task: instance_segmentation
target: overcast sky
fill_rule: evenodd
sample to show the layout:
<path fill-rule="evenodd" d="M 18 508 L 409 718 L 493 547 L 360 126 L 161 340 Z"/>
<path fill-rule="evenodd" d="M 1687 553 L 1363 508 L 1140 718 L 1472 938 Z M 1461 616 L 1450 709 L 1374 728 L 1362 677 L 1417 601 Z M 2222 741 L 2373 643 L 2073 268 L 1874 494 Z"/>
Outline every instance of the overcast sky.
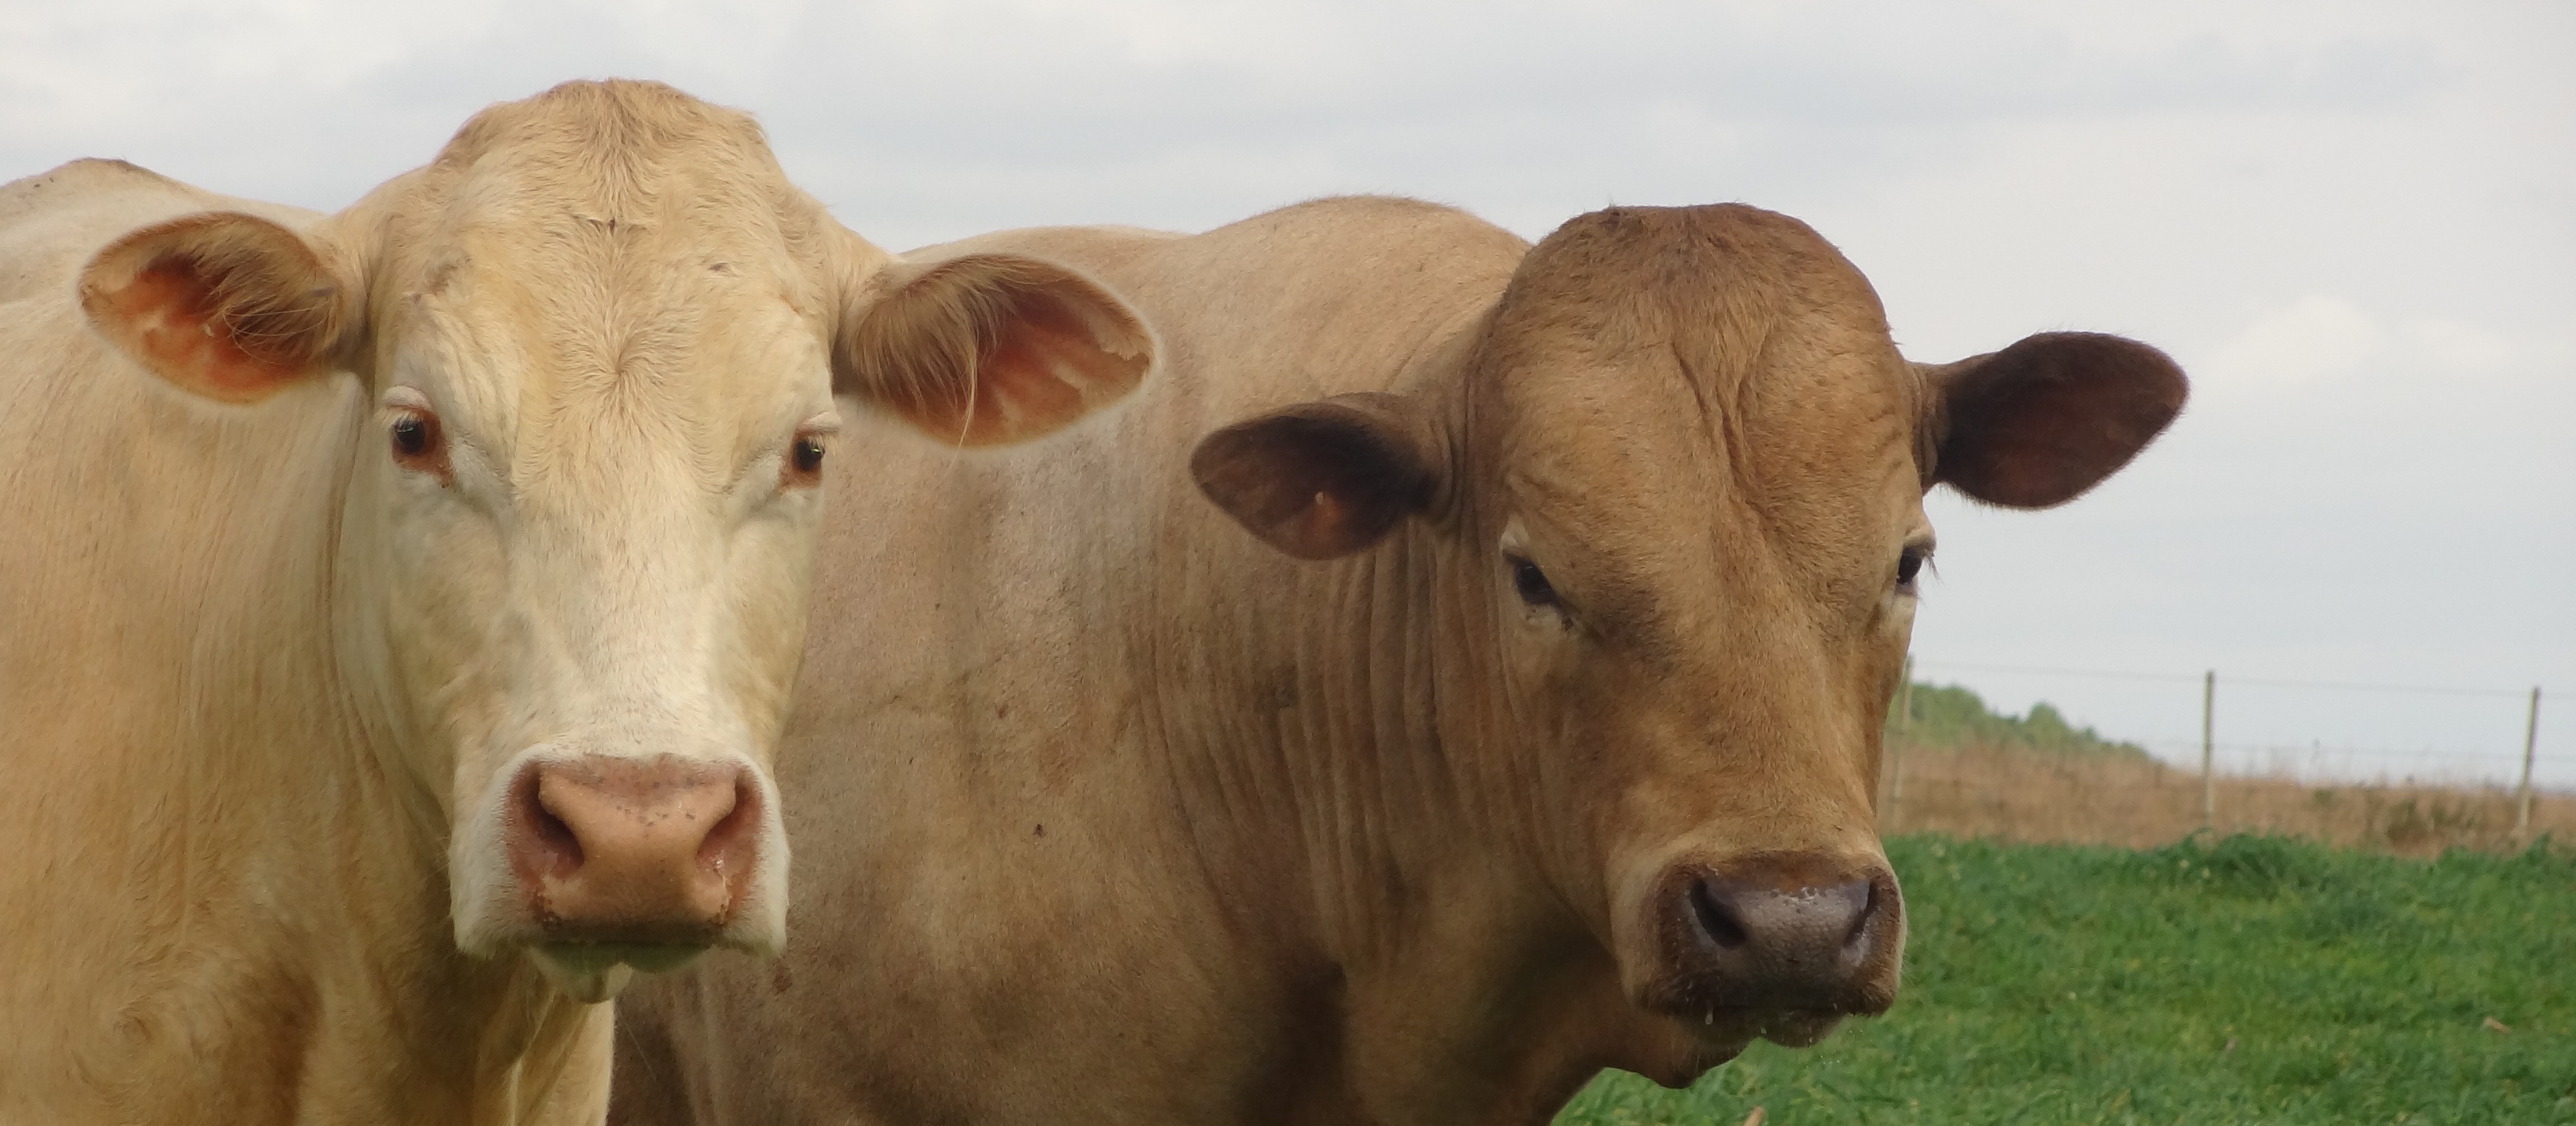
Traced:
<path fill-rule="evenodd" d="M 1008 226 L 1114 221 L 1194 231 L 1320 193 L 1398 192 L 1461 205 L 1534 239 L 1572 215 L 1611 204 L 1755 203 L 1807 219 L 1873 278 L 1910 356 L 1945 361 L 2049 328 L 2119 331 L 2167 348 L 2195 377 L 2193 406 L 2169 436 L 2114 482 L 2062 511 L 2022 515 L 1936 501 L 1942 553 L 1915 635 L 1925 678 L 1969 684 L 2011 709 L 2045 698 L 2106 733 L 2175 748 L 2198 739 L 2198 673 L 2219 670 L 2218 738 L 2229 761 L 2350 773 L 2509 775 L 2521 749 L 2523 698 L 2263 687 L 2239 677 L 2550 692 L 2539 726 L 2544 780 L 2576 788 L 2576 143 L 2576 6 L 2560 3 L 1596 3 L 996 2 L 446 0 L 407 4 L 0 0 L 0 179 L 32 174 L 77 156 L 118 156 L 214 190 L 332 210 L 430 156 L 473 110 L 575 77 L 656 77 L 762 118 L 788 171 L 861 234 L 898 249 Z M 2163 681 L 1995 671 L 1997 667 L 2159 673 Z"/>

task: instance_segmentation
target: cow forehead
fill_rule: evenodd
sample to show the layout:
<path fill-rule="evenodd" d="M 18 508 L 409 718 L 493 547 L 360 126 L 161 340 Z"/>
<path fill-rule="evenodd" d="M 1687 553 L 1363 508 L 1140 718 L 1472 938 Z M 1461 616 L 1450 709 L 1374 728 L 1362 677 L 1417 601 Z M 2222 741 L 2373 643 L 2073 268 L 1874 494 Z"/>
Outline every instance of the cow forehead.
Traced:
<path fill-rule="evenodd" d="M 1590 489 L 1658 492 L 1677 488 L 1715 500 L 1732 495 L 1750 505 L 1840 509 L 1874 503 L 1910 471 L 1917 391 L 1866 281 L 1823 240 L 1792 219 L 1738 206 L 1615 210 L 1578 220 L 1532 249 L 1495 318 L 1480 374 L 1496 383 L 1508 417 L 1510 459 L 1541 475 L 1577 477 Z"/>
<path fill-rule="evenodd" d="M 1499 458 L 1514 507 L 1565 534 L 1565 548 L 1590 556 L 1640 614 L 1661 616 L 1672 599 L 1711 583 L 1740 592 L 1776 586 L 1835 603 L 1859 600 L 1920 510 L 1912 457 L 1917 392 L 1865 281 L 1824 242 L 1792 220 L 1747 208 L 1694 209 L 1635 216 L 1610 213 L 1566 246 L 1535 248 L 1498 312 L 1479 374 L 1502 404 Z"/>
<path fill-rule="evenodd" d="M 538 263 L 504 253 L 477 256 L 470 265 L 447 271 L 438 290 L 415 294 L 395 328 L 398 378 L 430 393 L 450 429 L 510 462 L 526 465 L 578 454 L 613 434 L 629 449 L 682 448 L 709 461 L 709 470 L 739 462 L 831 404 L 823 328 L 769 278 L 704 262 L 606 254 Z"/>
<path fill-rule="evenodd" d="M 687 453 L 711 476 L 731 471 L 805 416 L 828 408 L 828 376 L 822 351 L 825 273 L 817 256 L 826 234 L 820 209 L 787 184 L 749 120 L 650 83 L 578 83 L 480 114 L 417 179 L 390 226 L 389 273 L 403 293 L 389 342 L 429 361 L 419 375 L 443 383 L 443 407 L 505 463 L 535 469 L 609 448 Z"/>

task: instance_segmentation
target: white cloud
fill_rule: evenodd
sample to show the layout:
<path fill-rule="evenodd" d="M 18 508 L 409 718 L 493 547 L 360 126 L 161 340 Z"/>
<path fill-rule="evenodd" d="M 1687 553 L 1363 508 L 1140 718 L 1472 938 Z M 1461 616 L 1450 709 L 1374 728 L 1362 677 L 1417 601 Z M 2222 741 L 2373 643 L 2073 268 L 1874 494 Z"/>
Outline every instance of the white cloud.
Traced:
<path fill-rule="evenodd" d="M 2409 351 L 2441 367 L 2456 369 L 2494 369 L 2520 358 L 2525 353 L 2513 340 L 2476 325 L 2452 319 L 2425 318 L 2409 320 L 2400 326 L 2400 334 Z"/>
<path fill-rule="evenodd" d="M 2298 382 L 2351 370 L 2384 352 L 2390 334 L 2352 304 L 2330 296 L 2310 295 L 2260 318 L 2195 368 L 2204 377 L 2228 381 L 2265 382 Z"/>
<path fill-rule="evenodd" d="M 2525 349 L 2497 331 L 2461 319 L 2428 317 L 2408 318 L 2389 325 L 2342 298 L 2312 293 L 2260 317 L 2192 367 L 2194 374 L 2222 385 L 2277 386 L 2387 369 L 2419 378 L 2492 372 L 2525 355 Z"/>

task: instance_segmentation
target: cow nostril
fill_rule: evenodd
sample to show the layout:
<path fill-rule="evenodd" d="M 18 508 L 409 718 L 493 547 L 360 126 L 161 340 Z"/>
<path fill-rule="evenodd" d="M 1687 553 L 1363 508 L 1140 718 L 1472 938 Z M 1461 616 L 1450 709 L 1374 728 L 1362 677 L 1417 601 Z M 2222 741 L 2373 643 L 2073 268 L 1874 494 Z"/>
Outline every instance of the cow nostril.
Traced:
<path fill-rule="evenodd" d="M 541 805 L 534 813 L 534 827 L 539 837 L 550 850 L 560 855 L 569 867 L 578 867 L 585 858 L 579 838 L 572 828 L 550 810 Z"/>
<path fill-rule="evenodd" d="M 559 875 L 578 871 L 586 860 L 586 854 L 577 831 L 548 804 L 542 783 L 542 772 L 535 768 L 523 773 L 517 787 L 517 801 L 524 830 L 536 847 L 535 852 L 547 870 Z"/>
<path fill-rule="evenodd" d="M 1873 924 L 1878 917 L 1882 903 L 1882 890 L 1876 880 L 1866 881 L 1867 892 L 1862 906 L 1855 916 L 1843 939 L 1843 946 L 1849 947 L 1867 944 L 1873 938 Z"/>
<path fill-rule="evenodd" d="M 697 851 L 697 861 L 701 866 L 724 875 L 726 858 L 737 850 L 749 835 L 757 832 L 759 817 L 759 803 L 758 792 L 746 777 L 736 781 L 733 802 L 706 834 Z"/>
<path fill-rule="evenodd" d="M 1703 933 L 1721 949 L 1735 949 L 1749 942 L 1749 935 L 1736 913 L 1713 892 L 1705 880 L 1692 881 L 1689 890 L 1689 901 L 1696 920 Z"/>

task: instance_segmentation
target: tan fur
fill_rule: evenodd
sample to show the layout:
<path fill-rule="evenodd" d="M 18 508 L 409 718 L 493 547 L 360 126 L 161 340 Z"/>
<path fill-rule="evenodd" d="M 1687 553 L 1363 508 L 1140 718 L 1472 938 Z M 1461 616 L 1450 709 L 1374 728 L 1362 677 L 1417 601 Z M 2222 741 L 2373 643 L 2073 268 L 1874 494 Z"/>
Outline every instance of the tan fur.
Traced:
<path fill-rule="evenodd" d="M 82 282 L 81 300 L 94 322 L 110 329 L 129 353 L 153 355 L 189 389 L 223 401 L 252 402 L 340 357 L 332 355 L 344 342 L 355 303 L 307 246 L 284 228 L 245 215 L 205 212 L 133 232 L 100 252 Z M 214 364 L 182 354 L 191 346 L 223 349 L 224 355 Z M 172 297 L 170 287 L 190 288 L 203 293 L 203 304 Z M 209 370 L 223 365 L 245 369 L 237 372 Z"/>
<path fill-rule="evenodd" d="M 544 931 L 509 889 L 493 812 L 510 764 L 539 751 L 748 764 L 762 787 L 798 664 L 821 493 L 781 468 L 792 440 L 828 433 L 835 348 L 882 294 L 875 276 L 889 260 L 784 181 L 750 120 L 651 83 L 578 83 L 477 115 L 435 161 L 332 216 L 216 196 L 116 162 L 81 162 L 0 187 L 0 780 L 0 1123 L 570 1123 L 598 1121 L 606 1104 L 610 1009 L 569 995 L 612 990 L 625 970 L 576 971 L 526 953 Z M 718 942 L 774 949 L 785 912 L 786 847 L 772 822 L 754 879 Z M 429 409 L 446 441 L 434 475 L 393 454 L 387 422 Z M 1093 289 L 1097 323 L 1135 325 L 1116 299 Z"/>
<path fill-rule="evenodd" d="M 718 958 L 622 1001 L 615 1120 L 628 1123 L 1538 1123 L 1604 1065 L 1682 1083 L 1758 1034 L 1804 1044 L 1831 1027 L 1832 1013 L 1704 1012 L 1666 985 L 1644 892 L 1681 866 L 1791 861 L 1832 879 L 1882 863 L 1871 822 L 1879 726 L 1909 632 L 1913 599 L 1893 582 L 1901 546 L 1924 533 L 1913 448 L 1920 393 L 1860 275 L 1803 225 L 1745 207 L 1613 212 L 1580 218 L 1536 249 L 1459 212 L 1399 199 L 1312 202 L 1190 238 L 1071 228 L 990 235 L 940 253 L 1009 249 L 1077 262 L 1149 309 L 1170 367 L 1117 422 L 1034 458 L 923 466 L 876 457 L 837 467 L 869 492 L 829 521 L 809 656 L 781 774 L 801 852 L 795 943 L 775 966 Z M 1523 606 L 1502 550 L 1530 552 L 1566 592 L 1569 618 Z M 1842 1012 L 1883 1008 L 1896 985 L 1892 945 L 1861 978 Z M 1289 426 L 1232 446 L 1201 440 L 1221 426 L 1297 403 Z M 1193 449 L 1212 495 L 1241 498 L 1249 535 L 1191 487 Z M 1307 427 L 1344 427 L 1353 440 L 1280 461 Z M 1411 513 L 1390 525 L 1345 498 Z"/>
<path fill-rule="evenodd" d="M 963 254 L 889 268 L 878 285 L 884 294 L 845 335 L 840 357 L 844 391 L 881 404 L 928 434 L 950 436 L 960 446 L 983 446 L 1024 436 L 1029 427 L 1014 417 L 1024 411 L 1075 417 L 1128 393 L 1148 372 L 1155 352 L 1149 331 L 1134 319 L 1101 315 L 1116 306 L 1100 298 L 1096 284 L 1058 265 L 1017 257 Z M 1005 392 L 978 396 L 983 387 Z"/>

